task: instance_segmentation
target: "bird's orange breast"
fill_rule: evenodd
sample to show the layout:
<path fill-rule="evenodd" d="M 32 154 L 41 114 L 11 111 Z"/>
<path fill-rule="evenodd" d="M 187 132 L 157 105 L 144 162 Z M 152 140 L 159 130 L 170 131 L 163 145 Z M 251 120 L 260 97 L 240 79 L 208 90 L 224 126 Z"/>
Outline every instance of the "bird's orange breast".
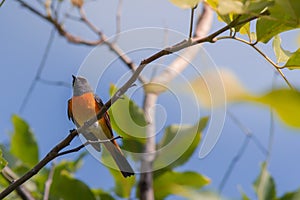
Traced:
<path fill-rule="evenodd" d="M 94 94 L 92 93 L 87 93 L 80 96 L 73 96 L 72 99 L 72 109 L 73 117 L 77 123 L 81 126 L 88 120 L 95 116 L 100 109 L 98 104 L 97 103 L 94 98 Z"/>

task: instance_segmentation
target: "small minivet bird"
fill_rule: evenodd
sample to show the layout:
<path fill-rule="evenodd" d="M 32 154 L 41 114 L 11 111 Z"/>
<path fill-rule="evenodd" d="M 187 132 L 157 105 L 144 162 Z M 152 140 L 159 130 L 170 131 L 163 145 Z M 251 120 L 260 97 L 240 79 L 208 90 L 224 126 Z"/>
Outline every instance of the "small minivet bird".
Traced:
<path fill-rule="evenodd" d="M 102 101 L 97 95 L 93 93 L 93 90 L 86 79 L 82 77 L 73 76 L 73 82 L 72 84 L 73 88 L 73 94 L 72 98 L 68 100 L 68 116 L 69 120 L 71 119 L 77 128 L 84 125 L 88 120 L 97 115 L 103 105 Z M 113 134 L 111 126 L 109 114 L 106 112 L 104 116 L 91 126 L 83 133 L 82 133 L 85 138 L 90 141 L 105 140 L 113 138 Z M 124 177 L 128 177 L 134 175 L 134 171 L 125 157 L 116 141 L 112 139 L 112 141 L 103 143 L 104 145 L 110 153 L 119 168 L 121 172 Z M 101 151 L 100 143 L 92 143 L 93 148 L 97 151 Z"/>

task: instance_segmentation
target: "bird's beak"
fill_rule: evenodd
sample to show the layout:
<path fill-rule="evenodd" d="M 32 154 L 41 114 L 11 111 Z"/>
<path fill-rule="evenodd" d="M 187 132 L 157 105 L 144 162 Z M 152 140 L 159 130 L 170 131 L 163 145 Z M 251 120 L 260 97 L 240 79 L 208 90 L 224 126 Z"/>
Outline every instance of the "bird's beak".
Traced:
<path fill-rule="evenodd" d="M 73 87 L 76 79 L 76 76 L 72 75 L 73 80 L 72 83 Z"/>

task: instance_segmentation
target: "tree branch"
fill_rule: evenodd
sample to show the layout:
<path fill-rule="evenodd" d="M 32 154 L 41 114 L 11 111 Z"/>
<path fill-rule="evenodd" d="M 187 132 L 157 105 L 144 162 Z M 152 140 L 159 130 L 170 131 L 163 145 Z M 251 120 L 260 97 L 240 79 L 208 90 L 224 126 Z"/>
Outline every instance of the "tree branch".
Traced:
<path fill-rule="evenodd" d="M 252 43 L 237 37 L 233 36 L 223 36 L 215 39 L 217 42 L 217 40 L 228 39 L 232 39 L 248 45 L 250 46 L 254 49 L 270 63 L 275 69 L 278 73 L 283 79 L 289 87 L 290 89 L 294 89 L 294 87 L 292 85 L 288 80 L 282 71 L 283 68 L 285 68 L 278 65 L 274 62 L 264 53 L 257 47 L 256 48 L 256 43 Z"/>
<path fill-rule="evenodd" d="M 3 168 L 1 172 L 4 178 L 10 183 L 14 182 L 18 177 L 17 176 L 8 166 L 7 166 Z M 35 200 L 35 199 L 25 187 L 20 185 L 16 189 L 17 194 L 19 195 L 21 199 L 26 200 Z"/>

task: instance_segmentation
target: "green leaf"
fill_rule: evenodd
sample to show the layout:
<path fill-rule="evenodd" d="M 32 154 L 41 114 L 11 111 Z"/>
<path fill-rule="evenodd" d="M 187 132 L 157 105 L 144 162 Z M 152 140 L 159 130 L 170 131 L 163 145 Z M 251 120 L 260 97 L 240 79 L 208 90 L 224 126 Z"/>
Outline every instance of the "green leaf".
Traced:
<path fill-rule="evenodd" d="M 7 165 L 7 161 L 3 158 L 2 151 L 2 149 L 0 149 L 0 171 Z"/>
<path fill-rule="evenodd" d="M 300 111 L 300 92 L 295 90 L 285 89 L 278 89 L 270 92 L 260 97 L 256 97 L 252 99 L 253 101 L 257 102 L 262 103 L 269 106 L 274 109 L 279 116 L 282 121 L 291 126 L 298 127 L 299 129 L 300 125 L 300 119 L 299 115 Z"/>
<path fill-rule="evenodd" d="M 278 34 L 285 31 L 298 28 L 300 27 L 300 1 L 298 0 L 275 0 L 275 5 L 269 8 L 270 15 L 268 16 L 261 17 L 257 22 L 256 26 L 257 36 L 258 41 L 266 43 L 273 37 Z"/>
<path fill-rule="evenodd" d="M 123 143 L 122 148 L 126 151 L 137 153 L 143 152 L 143 146 L 146 141 L 146 130 L 145 130 L 147 123 L 144 114 L 143 110 L 139 107 L 131 100 L 125 95 L 121 99 L 114 103 L 109 111 L 112 127 L 117 133 L 123 137 Z M 111 85 L 110 90 L 110 95 L 113 95 L 118 89 L 113 85 Z M 137 158 L 132 158 L 135 159 Z"/>
<path fill-rule="evenodd" d="M 16 115 L 12 115 L 12 122 L 14 127 L 14 131 L 12 135 L 11 142 L 11 147 L 10 152 L 16 157 L 29 167 L 33 167 L 38 161 L 39 159 L 38 150 L 38 146 L 35 138 L 34 135 L 30 129 L 29 125 L 22 119 Z"/>
<path fill-rule="evenodd" d="M 103 147 L 102 158 L 102 162 L 107 166 L 110 173 L 113 177 L 115 182 L 114 190 L 116 194 L 120 197 L 125 198 L 129 198 L 133 187 L 136 181 L 135 178 L 135 176 L 131 176 L 126 178 L 123 177 L 121 173 L 118 169 L 119 169 L 112 158 L 112 157 L 105 147 L 104 149 Z"/>
<path fill-rule="evenodd" d="M 177 6 L 184 9 L 189 8 L 193 8 L 201 1 L 203 0 L 170 0 L 171 2 L 172 3 Z"/>
<path fill-rule="evenodd" d="M 277 59 L 277 63 L 287 62 L 287 61 L 292 54 L 292 53 L 288 51 L 283 49 L 281 45 L 281 39 L 279 35 L 277 35 L 274 37 L 273 44 L 272 42 L 273 49 Z"/>
<path fill-rule="evenodd" d="M 56 166 L 54 170 L 55 170 L 54 173 L 52 183 L 50 190 L 50 199 L 61 199 L 68 200 L 81 199 L 85 199 L 94 200 L 95 198 L 94 194 L 92 192 L 88 186 L 83 182 L 73 177 L 73 174 L 69 172 L 74 170 L 72 162 L 63 162 Z"/>
<path fill-rule="evenodd" d="M 153 185 L 154 185 L 154 191 L 158 191 L 159 192 L 155 192 L 155 199 L 163 199 L 172 194 L 181 196 L 185 197 L 189 197 L 190 193 L 190 191 L 196 191 L 203 187 L 204 186 L 210 183 L 210 179 L 202 175 L 195 172 L 189 172 L 191 171 L 183 172 L 166 171 L 166 172 L 156 177 L 155 177 Z"/>
<path fill-rule="evenodd" d="M 159 144 L 157 148 L 158 152 L 157 156 L 154 163 L 154 169 L 159 169 L 167 167 L 170 169 L 182 165 L 187 162 L 192 155 L 196 149 L 199 143 L 201 138 L 201 134 L 202 130 L 206 127 L 208 121 L 208 117 L 203 117 L 198 123 L 193 126 L 172 125 L 166 128 L 164 136 Z"/>
<path fill-rule="evenodd" d="M 262 165 L 260 174 L 254 183 L 254 185 L 253 185 L 258 198 L 258 200 L 272 200 L 276 199 L 276 192 L 275 183 L 273 179 L 267 170 L 267 166 L 266 163 L 263 163 Z"/>
<path fill-rule="evenodd" d="M 299 200 L 300 198 L 300 189 L 299 189 L 293 192 L 289 192 L 285 194 L 281 197 L 276 200 Z"/>
<path fill-rule="evenodd" d="M 287 62 L 284 67 L 287 67 L 289 69 L 300 69 L 300 48 L 290 56 Z"/>
<path fill-rule="evenodd" d="M 94 194 L 97 200 L 114 200 L 114 198 L 110 195 L 111 194 L 101 189 L 93 189 L 92 191 Z"/>

